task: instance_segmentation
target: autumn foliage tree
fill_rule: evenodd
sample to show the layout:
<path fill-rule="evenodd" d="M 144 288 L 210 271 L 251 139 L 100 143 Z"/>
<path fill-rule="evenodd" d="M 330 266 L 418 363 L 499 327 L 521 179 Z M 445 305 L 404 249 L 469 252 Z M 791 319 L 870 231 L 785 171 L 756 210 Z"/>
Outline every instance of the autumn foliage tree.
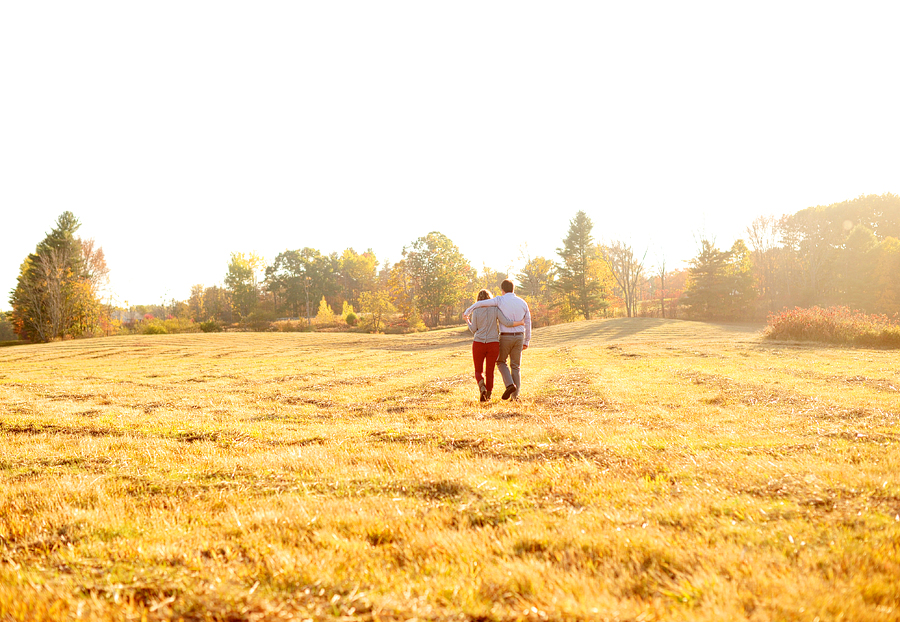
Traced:
<path fill-rule="evenodd" d="M 102 318 L 101 293 L 107 281 L 108 271 L 102 249 L 91 240 L 82 240 L 74 235 L 81 225 L 73 213 L 67 211 L 59 216 L 53 229 L 37 246 L 35 252 L 27 257 L 21 266 L 17 284 L 11 295 L 12 323 L 20 337 L 33 341 L 46 342 L 56 339 L 89 335 L 99 330 Z"/>
<path fill-rule="evenodd" d="M 233 313 L 233 306 L 231 298 L 231 292 L 225 288 L 218 286 L 210 286 L 203 289 L 202 298 L 202 304 L 203 316 L 208 321 L 214 321 L 224 323 L 230 323 L 234 320 Z"/>
<path fill-rule="evenodd" d="M 469 295 L 467 289 L 473 269 L 456 246 L 448 237 L 438 232 L 430 232 L 403 249 L 403 259 L 395 265 L 391 275 L 390 284 L 393 300 L 396 306 L 412 316 L 415 312 L 423 313 L 429 326 L 438 324 L 442 315 L 448 319 L 455 319 L 457 308 Z"/>
<path fill-rule="evenodd" d="M 638 296 L 638 287 L 644 280 L 644 264 L 646 256 L 646 252 L 639 259 L 634 253 L 631 246 L 619 241 L 600 246 L 600 251 L 615 280 L 616 285 L 621 293 L 624 303 L 627 317 L 634 317 L 636 313 L 636 307 Z"/>
<path fill-rule="evenodd" d="M 551 260 L 541 256 L 534 257 L 526 256 L 524 268 L 515 276 L 518 282 L 517 294 L 522 297 L 528 302 L 531 312 L 533 325 L 538 326 L 550 325 L 553 314 L 554 290 L 556 275 L 556 266 Z"/>
<path fill-rule="evenodd" d="M 319 327 L 327 327 L 333 325 L 335 322 L 335 314 L 333 310 L 329 305 L 324 295 L 319 302 L 316 318 L 316 325 Z"/>
<path fill-rule="evenodd" d="M 338 274 L 343 300 L 349 304 L 358 306 L 360 302 L 361 293 L 373 290 L 376 282 L 378 262 L 374 253 L 371 249 L 363 253 L 357 253 L 352 247 L 344 250 L 340 258 Z"/>

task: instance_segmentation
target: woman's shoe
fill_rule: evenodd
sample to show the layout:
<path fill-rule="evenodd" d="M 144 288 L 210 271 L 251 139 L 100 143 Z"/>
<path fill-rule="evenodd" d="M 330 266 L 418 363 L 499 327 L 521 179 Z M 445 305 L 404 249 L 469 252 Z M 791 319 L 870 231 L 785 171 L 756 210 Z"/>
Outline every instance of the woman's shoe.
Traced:
<path fill-rule="evenodd" d="M 486 402 L 489 398 L 489 394 L 487 391 L 486 386 L 483 380 L 479 380 L 478 385 L 480 393 L 480 402 Z"/>

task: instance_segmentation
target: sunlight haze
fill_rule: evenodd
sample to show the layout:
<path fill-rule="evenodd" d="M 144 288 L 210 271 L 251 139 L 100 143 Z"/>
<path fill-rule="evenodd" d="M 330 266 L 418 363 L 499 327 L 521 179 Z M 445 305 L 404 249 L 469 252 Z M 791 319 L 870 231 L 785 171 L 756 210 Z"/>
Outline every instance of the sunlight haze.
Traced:
<path fill-rule="evenodd" d="M 221 284 L 231 252 L 256 251 L 270 261 L 283 250 L 313 247 L 325 253 L 372 248 L 381 262 L 399 260 L 404 246 L 433 230 L 449 236 L 475 268 L 516 269 L 522 250 L 553 259 L 576 210 L 591 216 L 597 241 L 622 240 L 672 269 L 694 256 L 701 233 L 728 247 L 758 215 L 779 215 L 871 194 L 900 193 L 900 117 L 897 113 L 897 3 L 594 3 L 365 3 L 4 3 L 0 9 L 0 198 L 4 236 L 0 251 L 0 309 L 6 309 L 21 263 L 66 209 L 83 223 L 79 235 L 95 239 L 107 255 L 114 301 L 146 304 L 188 297 L 191 284 Z"/>

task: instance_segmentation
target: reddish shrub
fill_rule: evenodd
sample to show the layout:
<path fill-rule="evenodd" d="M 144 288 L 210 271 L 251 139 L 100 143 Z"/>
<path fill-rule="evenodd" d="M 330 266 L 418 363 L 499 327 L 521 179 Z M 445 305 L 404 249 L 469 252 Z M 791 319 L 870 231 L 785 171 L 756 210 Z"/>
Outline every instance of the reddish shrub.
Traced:
<path fill-rule="evenodd" d="M 900 346 L 900 323 L 896 314 L 892 319 L 885 315 L 870 315 L 844 307 L 830 307 L 826 309 L 818 307 L 798 308 L 769 315 L 766 337 L 771 339 L 824 342 L 837 344 L 895 348 Z"/>

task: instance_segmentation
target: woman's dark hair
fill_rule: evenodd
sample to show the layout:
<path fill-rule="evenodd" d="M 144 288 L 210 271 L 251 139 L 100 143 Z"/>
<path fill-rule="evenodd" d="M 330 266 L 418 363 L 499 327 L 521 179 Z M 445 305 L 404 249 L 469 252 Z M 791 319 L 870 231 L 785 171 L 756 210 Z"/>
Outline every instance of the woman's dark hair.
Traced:
<path fill-rule="evenodd" d="M 477 299 L 477 301 L 487 300 L 492 298 L 491 294 L 487 289 L 483 289 L 478 292 Z"/>

